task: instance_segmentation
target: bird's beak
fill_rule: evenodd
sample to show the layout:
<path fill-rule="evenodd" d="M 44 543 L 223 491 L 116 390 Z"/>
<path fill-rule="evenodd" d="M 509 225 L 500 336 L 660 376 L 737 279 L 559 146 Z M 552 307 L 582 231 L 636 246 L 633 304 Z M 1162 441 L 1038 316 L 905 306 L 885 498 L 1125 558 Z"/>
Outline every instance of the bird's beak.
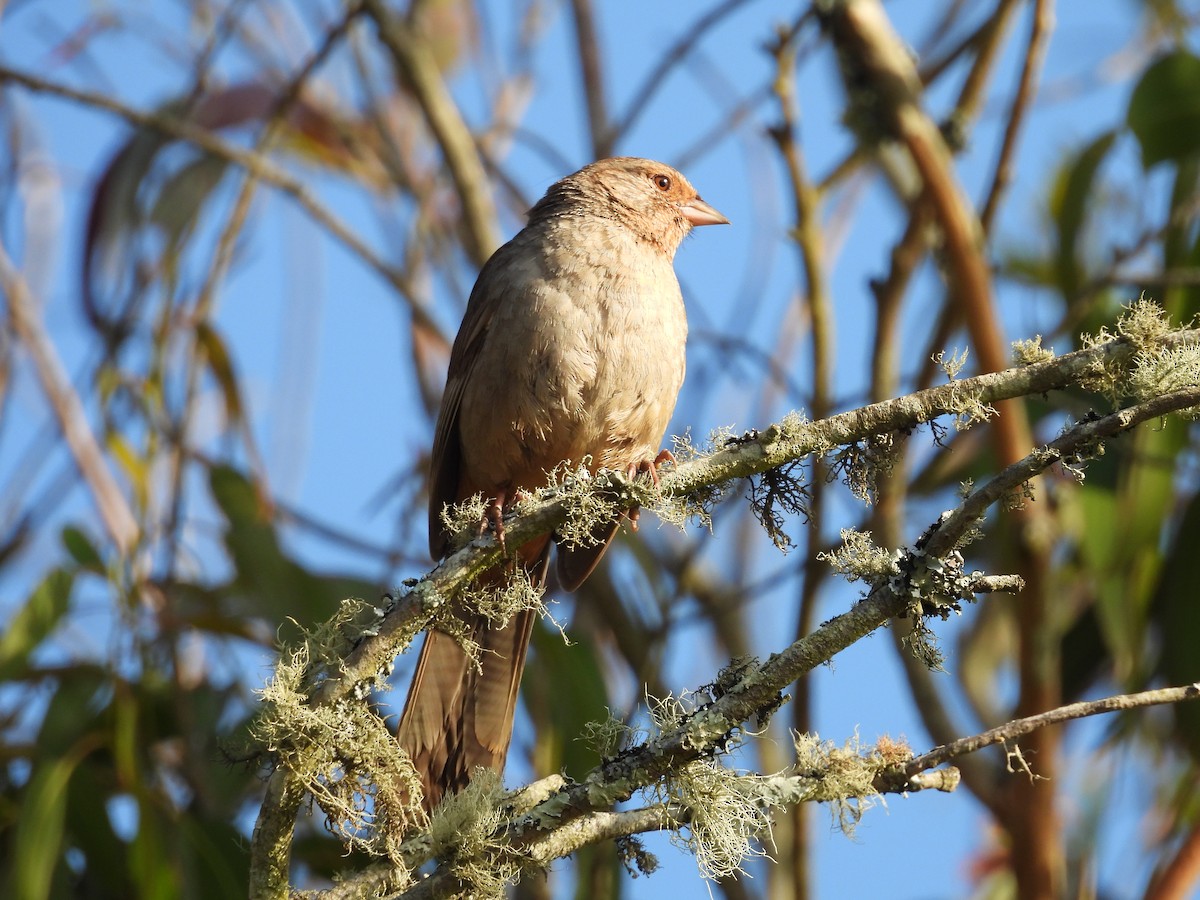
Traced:
<path fill-rule="evenodd" d="M 679 205 L 680 212 L 689 223 L 694 226 L 725 224 L 730 224 L 729 220 L 713 207 L 697 197 Z"/>

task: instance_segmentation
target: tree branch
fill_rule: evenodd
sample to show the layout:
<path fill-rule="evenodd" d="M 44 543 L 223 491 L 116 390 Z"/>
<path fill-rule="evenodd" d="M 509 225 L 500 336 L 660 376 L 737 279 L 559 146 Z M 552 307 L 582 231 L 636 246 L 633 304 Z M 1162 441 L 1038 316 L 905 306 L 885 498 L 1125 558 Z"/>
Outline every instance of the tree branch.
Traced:
<path fill-rule="evenodd" d="M 36 373 L 76 465 L 90 491 L 98 512 L 119 553 L 123 556 L 131 552 L 136 544 L 140 530 L 136 517 L 105 459 L 104 454 L 89 424 L 82 402 L 73 387 L 53 343 L 40 318 L 39 306 L 4 247 L 0 243 L 0 286 L 6 299 L 14 332 L 31 356 Z"/>
<path fill-rule="evenodd" d="M 581 783 L 569 785 L 503 827 L 503 843 L 524 843 L 576 817 L 603 810 L 688 764 L 721 750 L 747 722 L 767 719 L 783 700 L 780 692 L 801 676 L 896 616 L 939 613 L 978 590 L 1012 589 L 1018 585 L 1009 579 L 959 573 L 951 596 L 931 585 L 929 561 L 948 559 L 991 505 L 1055 463 L 1089 454 L 1099 441 L 1166 413 L 1200 405 L 1200 387 L 1164 393 L 1101 418 L 1076 423 L 1057 439 L 1004 470 L 939 519 L 901 559 L 892 572 L 879 576 L 865 599 L 760 664 L 750 662 L 722 673 L 710 691 L 711 700 L 641 745 L 627 749 L 596 768 Z M 506 522 L 507 546 L 515 547 L 562 524 L 570 514 L 574 491 L 616 491 L 623 506 L 679 497 L 757 473 L 876 434 L 911 428 L 936 416 L 1012 396 L 1042 392 L 1113 372 L 1139 349 L 1125 337 L 1060 358 L 961 381 L 811 423 L 789 420 L 732 441 L 709 457 L 682 464 L 663 479 L 660 498 L 649 485 L 606 474 L 548 491 Z M 394 657 L 447 601 L 501 559 L 501 549 L 490 535 L 475 539 L 447 559 L 363 631 L 365 635 L 336 671 L 326 667 L 309 672 L 311 703 L 361 702 L 386 681 Z M 254 855 L 260 867 L 272 865 L 292 834 L 284 819 L 267 819 L 265 808 L 255 832 Z M 275 796 L 291 796 L 298 779 L 282 765 L 273 773 L 269 789 Z M 1197 343 L 1197 332 L 1184 329 L 1144 343 L 1142 349 Z"/>
<path fill-rule="evenodd" d="M 497 218 L 485 167 L 473 137 L 442 77 L 427 41 L 407 22 L 392 14 L 381 0 L 364 0 L 365 9 L 376 24 L 381 40 L 390 52 L 395 66 L 417 99 L 440 146 L 462 207 L 468 253 L 477 267 L 482 266 L 500 244 L 497 228 Z"/>
<path fill-rule="evenodd" d="M 1075 703 L 1042 713 L 1013 721 L 973 736 L 960 739 L 939 747 L 912 760 L 902 767 L 880 774 L 877 779 L 880 789 L 901 789 L 906 779 L 956 758 L 999 743 L 1006 743 L 1037 730 L 1058 723 L 1114 711 L 1200 699 L 1200 682 L 1184 686 L 1165 688 Z"/>
<path fill-rule="evenodd" d="M 967 400 L 979 405 L 1063 388 L 1128 362 L 1136 350 L 1131 341 L 1120 339 L 1036 364 L 960 380 L 809 423 L 781 422 L 731 442 L 711 455 L 678 465 L 662 478 L 660 494 L 641 481 L 630 482 L 611 474 L 594 489 L 606 492 L 611 484 L 630 495 L 630 501 L 646 506 L 692 495 L 738 478 L 744 478 L 874 435 L 909 429 L 944 415 L 961 413 Z M 447 600 L 502 559 L 502 548 L 489 533 L 459 549 L 418 582 L 383 617 L 374 633 L 364 638 L 337 672 L 323 675 L 313 697 L 320 702 L 331 702 L 389 672 L 392 659 Z M 514 548 L 561 525 L 568 516 L 568 504 L 552 491 L 545 498 L 525 505 L 521 514 L 504 519 L 507 545 Z M 1159 347 L 1178 346 L 1200 342 L 1199 330 L 1181 330 L 1164 337 Z"/>

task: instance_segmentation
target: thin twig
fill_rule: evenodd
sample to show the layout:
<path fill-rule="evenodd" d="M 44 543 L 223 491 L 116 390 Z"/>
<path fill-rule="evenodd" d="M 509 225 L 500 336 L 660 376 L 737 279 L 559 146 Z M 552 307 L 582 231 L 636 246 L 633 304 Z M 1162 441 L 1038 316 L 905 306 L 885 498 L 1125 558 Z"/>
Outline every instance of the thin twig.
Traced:
<path fill-rule="evenodd" d="M 77 467 L 88 487 L 101 518 L 119 553 L 127 556 L 136 545 L 140 530 L 136 517 L 107 463 L 100 445 L 89 424 L 82 402 L 73 387 L 55 347 L 40 318 L 39 307 L 25 280 L 15 266 L 4 246 L 0 243 L 0 285 L 6 298 L 14 331 L 32 358 L 37 375 Z"/>
<path fill-rule="evenodd" d="M 980 217 L 981 226 L 985 234 L 991 234 L 993 222 L 1003 195 L 1012 179 L 1013 157 L 1020 132 L 1033 101 L 1053 26 L 1053 13 L 1051 0 L 1036 0 L 1031 25 L 1031 29 L 1017 91 L 1011 105 L 1003 138 L 992 181 Z"/>
<path fill-rule="evenodd" d="M 476 266 L 482 266 L 499 245 L 497 218 L 486 170 L 474 139 L 442 76 L 428 40 L 416 32 L 412 24 L 392 14 L 383 0 L 364 0 L 366 11 L 375 22 L 382 41 L 389 51 L 396 67 L 415 96 L 440 147 L 461 204 L 466 237 L 466 248 Z"/>
<path fill-rule="evenodd" d="M 578 58 L 578 65 L 588 117 L 588 132 L 590 136 L 593 158 L 599 159 L 611 156 L 614 143 L 614 136 L 608 120 L 606 94 L 602 60 L 603 54 L 599 45 L 599 35 L 592 6 L 590 0 L 570 0 Z"/>
<path fill-rule="evenodd" d="M 45 93 L 87 106 L 111 112 L 139 128 L 152 130 L 179 140 L 187 141 L 217 157 L 239 166 L 292 199 L 307 214 L 400 293 L 409 302 L 413 315 L 419 321 L 436 327 L 427 309 L 413 298 L 417 296 L 402 271 L 390 265 L 353 230 L 316 200 L 303 181 L 293 177 L 267 157 L 225 141 L 213 132 L 166 113 L 141 111 L 126 105 L 106 95 L 54 83 L 46 79 L 0 65 L 0 82 L 13 82 L 35 92 Z"/>
<path fill-rule="evenodd" d="M 999 743 L 1007 743 L 1032 732 L 1058 723 L 1114 711 L 1200 699 L 1200 682 L 1184 686 L 1159 689 L 1074 703 L 1035 715 L 1012 721 L 974 736 L 963 738 L 941 746 L 912 760 L 897 772 L 881 773 L 878 783 L 891 785 L 959 757 Z"/>

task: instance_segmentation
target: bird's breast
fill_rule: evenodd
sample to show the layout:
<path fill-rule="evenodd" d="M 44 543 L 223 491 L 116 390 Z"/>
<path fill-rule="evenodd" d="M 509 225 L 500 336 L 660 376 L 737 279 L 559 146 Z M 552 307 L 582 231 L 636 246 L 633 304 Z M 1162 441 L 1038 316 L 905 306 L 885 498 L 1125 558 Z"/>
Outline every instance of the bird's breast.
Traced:
<path fill-rule="evenodd" d="M 669 257 L 650 246 L 612 238 L 590 241 L 587 251 L 535 255 L 536 265 L 525 265 L 519 286 L 505 297 L 482 347 L 476 372 L 503 373 L 489 384 L 472 379 L 463 396 L 462 422 L 479 424 L 462 432 L 464 463 L 473 482 L 494 490 L 503 487 L 535 488 L 545 482 L 545 472 L 565 460 L 577 465 L 590 458 L 592 468 L 622 468 L 654 457 L 672 413 L 684 375 L 687 326 L 678 282 Z"/>

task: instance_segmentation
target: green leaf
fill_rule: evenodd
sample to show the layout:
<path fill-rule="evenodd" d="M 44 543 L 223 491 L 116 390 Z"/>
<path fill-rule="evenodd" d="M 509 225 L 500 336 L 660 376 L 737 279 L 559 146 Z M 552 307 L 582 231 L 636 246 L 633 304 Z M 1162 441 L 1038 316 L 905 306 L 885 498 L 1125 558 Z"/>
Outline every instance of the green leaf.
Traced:
<path fill-rule="evenodd" d="M 1108 155 L 1117 134 L 1111 131 L 1103 134 L 1066 162 L 1058 172 L 1052 198 L 1052 212 L 1058 235 L 1057 255 L 1055 261 L 1055 271 L 1059 288 L 1064 297 L 1070 298 L 1077 294 L 1085 276 L 1084 267 L 1079 254 L 1079 239 L 1086 226 L 1089 206 L 1095 198 L 1094 184 L 1098 170 Z"/>
<path fill-rule="evenodd" d="M 149 216 L 150 221 L 162 228 L 169 254 L 175 255 L 193 231 L 207 202 L 221 181 L 227 168 L 226 161 L 202 152 L 198 157 L 182 167 L 164 182 L 153 203 Z"/>
<path fill-rule="evenodd" d="M 103 887 L 108 896 L 135 897 L 127 869 L 127 845 L 115 832 L 107 804 L 114 794 L 113 773 L 102 753 L 89 756 L 76 770 L 70 781 L 67 819 L 70 844 L 84 856 L 87 884 Z M 85 890 L 78 889 L 81 897 Z"/>
<path fill-rule="evenodd" d="M 68 608 L 74 575 L 63 569 L 56 569 L 48 573 L 27 600 L 22 608 L 17 611 L 0 637 L 0 681 L 14 678 L 26 669 L 28 656 L 53 631 Z"/>
<path fill-rule="evenodd" d="M 1200 605 L 1196 601 L 1200 572 L 1200 498 L 1199 494 L 1192 498 L 1179 525 L 1173 542 L 1162 570 L 1154 605 L 1157 614 L 1161 645 L 1161 656 L 1158 667 L 1166 682 L 1173 685 L 1192 683 L 1200 679 L 1200 657 L 1195 650 L 1200 644 Z M 1195 704 L 1185 703 L 1173 706 L 1178 738 L 1187 746 L 1194 758 L 1200 759 L 1200 710 Z"/>
<path fill-rule="evenodd" d="M 581 776 L 601 761 L 592 745 L 580 739 L 586 724 L 603 722 L 608 716 L 607 693 L 594 643 L 589 636 L 572 630 L 569 647 L 558 630 L 540 622 L 535 625 L 532 641 L 535 652 L 529 663 L 529 671 L 522 682 L 521 691 L 531 716 L 538 725 L 538 767 L 549 771 L 564 770 L 572 776 Z"/>
<path fill-rule="evenodd" d="M 181 819 L 175 831 L 185 870 L 185 896 L 199 899 L 215 897 L 246 897 L 249 891 L 248 873 L 250 868 L 246 840 L 238 830 L 228 823 L 191 816 Z"/>
<path fill-rule="evenodd" d="M 378 592 L 378 586 L 357 578 L 319 575 L 302 567 L 284 553 L 275 526 L 272 505 L 243 474 L 228 466 L 213 466 L 210 472 L 210 487 L 214 499 L 228 520 L 223 540 L 236 572 L 233 584 L 217 592 L 226 600 L 231 616 L 266 616 L 277 625 L 291 619 L 306 622 L 327 617 L 341 599 L 353 596 L 364 597 Z"/>
<path fill-rule="evenodd" d="M 66 526 L 61 533 L 61 540 L 70 557 L 83 569 L 101 574 L 105 572 L 104 561 L 89 538 L 83 531 L 73 526 Z"/>
<path fill-rule="evenodd" d="M 233 363 L 226 346 L 219 334 L 206 322 L 200 322 L 196 327 L 196 339 L 203 351 L 209 369 L 220 387 L 227 417 L 232 424 L 242 422 L 243 408 L 238 380 L 235 373 Z"/>
<path fill-rule="evenodd" d="M 173 855 L 169 850 L 169 843 L 176 835 L 177 823 L 165 812 L 151 795 L 145 794 L 139 797 L 138 814 L 139 827 L 131 843 L 129 853 L 130 876 L 135 885 L 138 897 L 171 900 L 181 897 L 181 874 L 175 869 Z"/>
<path fill-rule="evenodd" d="M 67 810 L 68 785 L 78 761 L 74 754 L 44 761 L 36 766 L 23 793 L 22 813 L 18 821 L 12 847 L 10 896 L 28 900 L 44 900 L 50 896 L 56 870 L 60 864 Z"/>
<path fill-rule="evenodd" d="M 1162 57 L 1147 69 L 1132 94 L 1126 119 L 1141 147 L 1143 167 L 1147 169 L 1159 162 L 1184 159 L 1196 153 L 1200 146 L 1200 58 L 1184 50 L 1179 50 Z"/>

